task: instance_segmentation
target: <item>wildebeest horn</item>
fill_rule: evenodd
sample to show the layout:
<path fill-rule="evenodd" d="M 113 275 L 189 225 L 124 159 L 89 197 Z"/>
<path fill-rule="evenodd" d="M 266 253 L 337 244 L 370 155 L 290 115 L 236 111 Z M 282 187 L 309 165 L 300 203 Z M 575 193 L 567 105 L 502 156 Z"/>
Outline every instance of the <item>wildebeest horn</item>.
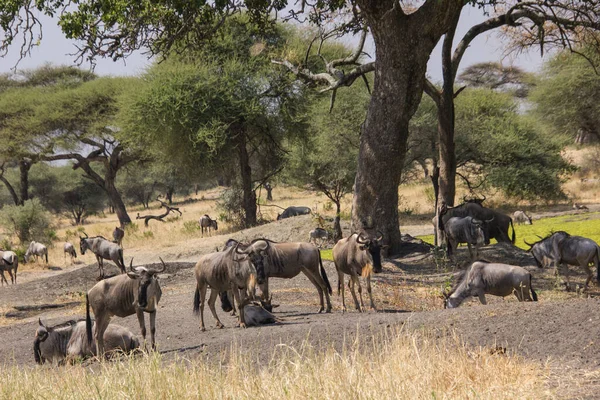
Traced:
<path fill-rule="evenodd" d="M 166 264 L 165 263 L 161 257 L 159 257 L 160 260 L 162 264 L 162 269 L 158 270 L 154 270 L 154 273 L 160 273 L 164 272 L 166 268 Z"/>
<path fill-rule="evenodd" d="M 492 219 L 486 220 L 484 221 L 487 223 L 489 223 L 493 221 L 495 217 L 490 218 Z"/>
<path fill-rule="evenodd" d="M 239 250 L 239 248 L 241 244 L 239 241 L 235 246 L 235 252 L 238 254 L 248 254 L 248 250 L 247 249 L 242 251 Z"/>
<path fill-rule="evenodd" d="M 82 233 L 86 236 L 84 237 L 87 238 L 89 237 L 87 233 L 85 232 Z"/>
<path fill-rule="evenodd" d="M 45 326 L 42 322 L 40 317 L 38 320 L 40 326 L 45 328 Z"/>
<path fill-rule="evenodd" d="M 357 237 L 357 243 L 362 244 L 367 244 L 368 240 L 368 238 L 363 238 L 363 232 L 361 232 Z"/>
<path fill-rule="evenodd" d="M 133 267 L 133 257 L 130 262 L 130 268 L 131 272 L 132 272 L 136 273 L 137 271 L 136 272 L 134 268 Z"/>
<path fill-rule="evenodd" d="M 384 237 L 383 233 L 379 230 L 377 230 L 378 235 L 376 239 L 375 240 L 379 242 L 380 241 L 384 238 Z"/>
<path fill-rule="evenodd" d="M 533 244 L 531 244 L 525 240 L 524 241 L 525 245 L 526 243 L 531 249 L 535 243 Z"/>

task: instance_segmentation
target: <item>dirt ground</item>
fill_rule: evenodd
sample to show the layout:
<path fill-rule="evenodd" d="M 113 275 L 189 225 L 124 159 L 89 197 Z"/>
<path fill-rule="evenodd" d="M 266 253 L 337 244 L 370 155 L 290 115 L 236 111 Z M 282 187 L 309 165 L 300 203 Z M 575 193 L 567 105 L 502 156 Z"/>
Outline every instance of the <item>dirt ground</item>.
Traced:
<path fill-rule="evenodd" d="M 584 390 L 600 387 L 600 340 L 596 336 L 600 329 L 600 291 L 594 287 L 587 293 L 565 293 L 563 288 L 555 288 L 555 280 L 551 271 L 536 268 L 530 255 L 512 246 L 489 246 L 483 249 L 483 258 L 525 266 L 534 276 L 533 283 L 540 299 L 538 303 L 518 303 L 514 297 L 503 299 L 488 296 L 488 306 L 482 306 L 474 299 L 455 310 L 444 310 L 439 288 L 452 277 L 452 271 L 438 266 L 431 254 L 415 253 L 385 261 L 383 273 L 375 275 L 373 289 L 379 312 L 359 313 L 353 310 L 350 292 L 346 290 L 347 313 L 341 313 L 341 301 L 336 292 L 337 276 L 333 263 L 325 261 L 325 269 L 335 292 L 331 297 L 334 308 L 332 314 L 318 314 L 318 292 L 304 275 L 289 280 L 271 279 L 270 285 L 275 303 L 280 304 L 275 313 L 283 323 L 258 328 L 234 329 L 236 318 L 216 309 L 226 328 L 217 330 L 209 310 L 205 310 L 206 332 L 200 332 L 198 318 L 191 313 L 194 288 L 193 267 L 199 255 L 210 252 L 223 245 L 228 236 L 216 236 L 192 241 L 181 248 L 167 249 L 158 254 L 137 250 L 125 250 L 126 264 L 133 255 L 135 265 L 155 263 L 160 254 L 168 264 L 168 269 L 159 276 L 163 293 L 157 316 L 157 338 L 159 350 L 168 356 L 205 357 L 224 356 L 234 343 L 255 350 L 267 360 L 272 349 L 279 344 L 297 345 L 307 340 L 316 345 L 341 347 L 359 335 L 364 338 L 401 325 L 409 329 L 435 330 L 441 335 L 456 333 L 468 344 L 493 349 L 499 347 L 545 364 L 553 377 L 576 376 L 589 387 Z M 32 345 L 38 318 L 51 325 L 70 319 L 84 317 L 83 294 L 95 284 L 98 271 L 95 263 L 86 265 L 82 263 L 66 269 L 56 267 L 43 273 L 24 273 L 18 285 L 0 288 L 0 338 L 0 363 L 34 366 Z M 279 241 L 304 241 L 313 223 L 310 217 L 298 217 L 241 232 L 230 236 L 242 240 L 263 236 Z M 556 379 L 556 385 L 562 397 L 581 397 L 581 387 L 564 386 Z M 16 307 L 48 303 L 64 304 L 63 308 L 19 311 Z M 139 334 L 136 316 L 112 320 Z M 571 267 L 572 283 L 582 283 L 585 278 L 582 271 L 575 271 Z M 107 273 L 118 273 L 116 267 L 110 266 Z"/>

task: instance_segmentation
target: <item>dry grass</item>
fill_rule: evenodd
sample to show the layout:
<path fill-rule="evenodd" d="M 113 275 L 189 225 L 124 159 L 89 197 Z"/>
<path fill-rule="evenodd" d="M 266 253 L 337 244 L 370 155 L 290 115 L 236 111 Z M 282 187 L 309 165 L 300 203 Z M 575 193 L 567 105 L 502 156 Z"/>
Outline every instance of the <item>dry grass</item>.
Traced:
<path fill-rule="evenodd" d="M 257 354 L 233 349 L 224 363 L 207 362 L 199 359 L 168 362 L 156 354 L 114 363 L 108 362 L 88 368 L 76 365 L 59 369 L 2 367 L 0 375 L 0 397 L 4 399 L 42 397 L 56 399 L 103 398 L 138 399 L 144 398 L 211 399 L 251 399 L 296 398 L 356 399 L 387 398 L 412 399 L 451 398 L 461 399 L 544 398 L 551 397 L 546 368 L 513 355 L 493 353 L 490 349 L 469 350 L 453 334 L 439 338 L 423 332 L 412 333 L 399 330 L 366 342 L 347 344 L 340 353 L 331 347 L 320 351 L 306 343 L 298 347 L 280 345 L 273 350 L 270 362 L 259 363 Z"/>

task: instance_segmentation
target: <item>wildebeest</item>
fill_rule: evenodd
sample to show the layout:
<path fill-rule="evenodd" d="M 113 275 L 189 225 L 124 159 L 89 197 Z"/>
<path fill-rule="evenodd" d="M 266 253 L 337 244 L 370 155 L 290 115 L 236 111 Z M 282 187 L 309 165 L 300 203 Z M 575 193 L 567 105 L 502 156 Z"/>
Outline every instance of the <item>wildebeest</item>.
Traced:
<path fill-rule="evenodd" d="M 321 239 L 321 245 L 323 245 L 323 243 L 329 239 L 329 234 L 327 230 L 319 227 L 317 227 L 309 232 L 309 238 L 308 242 L 311 243 L 317 244 L 317 239 Z"/>
<path fill-rule="evenodd" d="M 70 242 L 66 242 L 63 247 L 64 257 L 66 263 L 66 256 L 69 255 L 70 257 L 71 264 L 73 264 L 73 263 L 74 258 L 78 257 L 76 251 L 74 247 Z"/>
<path fill-rule="evenodd" d="M 96 325 L 93 334 L 93 338 L 98 345 L 98 355 L 104 354 L 105 349 L 103 336 L 112 316 L 125 317 L 136 313 L 144 342 L 146 338 L 146 330 L 144 316 L 144 312 L 149 313 L 151 340 L 151 347 L 155 349 L 155 330 L 156 312 L 162 293 L 157 275 L 165 270 L 166 266 L 161 258 L 162 269 L 156 269 L 145 267 L 139 267 L 133 268 L 133 259 L 130 263 L 130 270 L 125 274 L 119 275 L 100 281 L 89 290 L 86 296 L 86 334 L 89 342 L 92 342 L 92 325 L 90 315 L 90 307 L 92 308 L 96 321 Z"/>
<path fill-rule="evenodd" d="M 573 209 L 578 210 L 584 210 L 589 211 L 589 208 L 586 206 L 582 204 L 574 203 L 573 205 Z"/>
<path fill-rule="evenodd" d="M 265 309 L 261 303 L 254 301 L 248 296 L 246 299 L 242 301 L 242 306 L 244 310 L 244 319 L 246 326 L 257 326 L 276 323 L 280 321 L 278 318 L 269 311 Z"/>
<path fill-rule="evenodd" d="M 200 217 L 199 224 L 201 228 L 201 233 L 203 237 L 204 231 L 206 228 L 210 236 L 211 228 L 215 230 L 216 232 L 218 229 L 218 225 L 216 220 L 211 219 L 209 215 L 205 214 L 201 218 Z"/>
<path fill-rule="evenodd" d="M 86 324 L 85 320 L 76 321 L 72 320 L 51 327 L 45 326 L 39 318 L 39 327 L 37 328 L 34 343 L 34 358 L 36 363 L 41 364 L 48 362 L 57 364 L 77 358 L 85 358 L 97 355 L 95 343 L 88 343 L 86 336 Z M 126 353 L 134 350 L 139 347 L 139 342 L 133 333 L 126 328 L 115 324 L 109 325 L 104 333 L 104 340 L 106 344 L 106 352 L 113 352 L 120 351 Z"/>
<path fill-rule="evenodd" d="M 450 308 L 457 308 L 467 297 L 478 297 L 482 305 L 487 304 L 485 296 L 487 294 L 504 297 L 514 293 L 519 301 L 537 301 L 537 295 L 532 286 L 532 276 L 528 271 L 521 267 L 512 265 L 497 263 L 492 263 L 483 260 L 479 260 L 472 263 L 467 269 L 460 272 L 457 277 L 455 285 L 449 293 L 444 293 L 445 301 L 445 307 Z"/>
<path fill-rule="evenodd" d="M 11 278 L 11 284 L 16 284 L 17 279 L 18 261 L 18 257 L 16 253 L 12 251 L 4 251 L 0 250 L 0 277 L 3 286 L 5 282 L 8 286 L 8 282 L 5 277 L 4 273 L 6 270 Z"/>
<path fill-rule="evenodd" d="M 122 243 L 125 233 L 125 231 L 119 227 L 115 227 L 115 228 L 112 234 L 114 242 L 115 243 L 122 247 Z"/>
<path fill-rule="evenodd" d="M 101 236 L 91 237 L 84 233 L 86 238 L 80 236 L 80 251 L 83 256 L 88 249 L 95 254 L 98 263 L 99 273 L 99 279 L 103 279 L 105 275 L 104 273 L 103 262 L 104 259 L 113 261 L 123 274 L 127 271 L 123 259 L 123 249 L 117 244 L 112 242 Z"/>
<path fill-rule="evenodd" d="M 38 242 L 32 241 L 29 245 L 24 257 L 26 263 L 28 263 L 31 257 L 35 257 L 35 261 L 37 261 L 38 257 L 45 257 L 46 264 L 48 264 L 48 252 L 47 247 L 43 244 Z"/>
<path fill-rule="evenodd" d="M 216 314 L 215 303 L 218 293 L 231 291 L 239 307 L 239 327 L 245 327 L 244 312 L 242 304 L 248 293 L 253 297 L 255 292 L 255 286 L 257 279 L 256 269 L 246 253 L 238 254 L 239 242 L 232 246 L 227 247 L 221 252 L 210 253 L 202 256 L 197 263 L 194 270 L 197 284 L 194 299 L 194 314 L 200 314 L 201 322 L 201 331 L 205 331 L 204 316 L 204 307 L 207 289 L 212 288 L 208 303 L 211 312 L 216 321 L 216 325 L 219 329 L 224 327 Z"/>
<path fill-rule="evenodd" d="M 515 211 L 513 215 L 513 219 L 516 224 L 520 224 L 522 223 L 526 225 L 532 225 L 532 218 L 523 211 Z"/>
<path fill-rule="evenodd" d="M 482 221 L 490 221 L 484 223 L 483 228 L 486 245 L 490 243 L 490 239 L 494 238 L 499 242 L 514 243 L 516 237 L 512 219 L 506 215 L 491 209 L 484 207 L 477 202 L 471 201 L 455 207 L 447 207 L 444 202 L 440 211 L 441 221 L 439 226 L 446 223 L 451 217 L 463 217 L 470 216 Z M 509 229 L 512 225 L 512 237 L 509 237 Z"/>
<path fill-rule="evenodd" d="M 381 233 L 375 238 L 370 237 L 363 234 L 354 233 L 347 238 L 340 239 L 333 248 L 333 256 L 334 262 L 338 275 L 338 295 L 341 290 L 343 312 L 346 311 L 344 288 L 344 274 L 350 275 L 350 290 L 354 300 L 356 309 L 361 312 L 361 306 L 364 310 L 364 305 L 362 297 L 362 289 L 358 277 L 360 275 L 366 278 L 367 284 L 367 291 L 370 298 L 371 308 L 376 310 L 371 291 L 371 271 L 379 274 L 382 270 L 381 259 L 381 250 L 389 247 L 382 244 L 383 236 Z M 357 283 L 360 300 L 360 305 L 357 299 L 354 288 Z"/>
<path fill-rule="evenodd" d="M 292 243 L 278 243 L 267 239 L 261 238 L 254 240 L 239 251 L 249 255 L 257 271 L 258 283 L 262 293 L 262 298 L 268 308 L 270 303 L 269 288 L 269 278 L 281 278 L 290 279 L 296 277 L 299 273 L 304 273 L 317 289 L 320 299 L 319 313 L 323 311 L 331 312 L 330 294 L 333 292 L 323 265 L 319 249 L 313 244 L 300 242 Z M 328 307 L 325 310 L 324 294 Z"/>
<path fill-rule="evenodd" d="M 447 254 L 450 257 L 455 254 L 458 244 L 463 243 L 467 243 L 471 258 L 474 258 L 471 245 L 475 245 L 475 257 L 478 257 L 478 249 L 484 245 L 485 239 L 483 228 L 484 221 L 479 220 L 472 217 L 452 217 L 445 222 L 441 227 L 446 234 Z"/>
<path fill-rule="evenodd" d="M 302 215 L 307 215 L 311 213 L 311 209 L 309 207 L 299 206 L 291 206 L 287 208 L 282 212 L 283 213 L 277 215 L 277 220 L 279 220 L 291 217 Z"/>
<path fill-rule="evenodd" d="M 600 270 L 599 266 L 600 250 L 596 242 L 590 239 L 579 236 L 572 236 L 566 232 L 562 231 L 558 231 L 545 238 L 533 244 L 524 242 L 530 246 L 530 251 L 534 257 L 536 263 L 541 269 L 545 264 L 545 258 L 553 259 L 556 270 L 558 270 L 560 266 L 564 266 L 564 272 L 566 284 L 566 289 L 570 291 L 570 284 L 568 274 L 568 265 L 575 265 L 584 267 L 587 277 L 584 287 L 586 290 L 592 278 L 592 272 L 589 266 L 592 262 L 597 269 L 597 279 L 600 283 Z"/>

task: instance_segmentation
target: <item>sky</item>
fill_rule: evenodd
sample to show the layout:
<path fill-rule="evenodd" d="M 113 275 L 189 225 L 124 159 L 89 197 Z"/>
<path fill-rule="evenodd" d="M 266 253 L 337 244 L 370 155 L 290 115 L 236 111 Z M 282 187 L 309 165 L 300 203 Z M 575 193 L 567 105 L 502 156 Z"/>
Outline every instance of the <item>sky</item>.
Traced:
<path fill-rule="evenodd" d="M 65 39 L 56 22 L 46 17 L 42 17 L 43 29 L 43 38 L 41 44 L 32 51 L 32 55 L 22 60 L 18 65 L 18 69 L 32 69 L 47 63 L 58 65 L 74 65 L 75 57 L 68 54 L 76 51 L 72 41 Z M 528 71 L 535 71 L 539 69 L 543 61 L 538 51 L 511 57 L 505 57 L 502 43 L 493 33 L 481 35 L 473 41 L 471 47 L 467 50 L 461 63 L 461 68 L 480 62 L 489 61 L 500 61 L 506 65 L 516 65 Z M 140 51 L 125 59 L 114 62 L 110 59 L 98 59 L 94 71 L 100 75 L 135 75 L 143 73 L 145 68 L 152 63 Z M 455 38 L 455 46 L 470 27 L 487 19 L 479 9 L 465 6 Z M 435 82 L 441 81 L 441 41 L 432 54 L 428 69 L 428 76 Z M 6 57 L 0 59 L 0 73 L 9 72 L 15 65 L 18 59 L 18 46 L 13 46 Z M 369 54 L 374 55 L 372 41 L 364 48 Z M 345 40 L 350 44 L 355 43 L 358 38 Z M 83 64 L 82 67 L 89 67 L 89 64 Z"/>

